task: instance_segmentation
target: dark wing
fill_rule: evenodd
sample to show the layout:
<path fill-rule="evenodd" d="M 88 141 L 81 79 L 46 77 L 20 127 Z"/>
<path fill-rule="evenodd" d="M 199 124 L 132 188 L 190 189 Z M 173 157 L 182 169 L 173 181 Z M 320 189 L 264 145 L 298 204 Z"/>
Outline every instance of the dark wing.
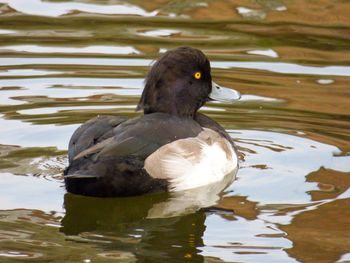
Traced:
<path fill-rule="evenodd" d="M 113 136 L 113 129 L 123 122 L 127 120 L 126 118 L 111 116 L 98 116 L 93 118 L 82 125 L 74 132 L 70 140 L 68 154 L 70 164 L 74 158 L 80 153 L 85 150 Z"/>
<path fill-rule="evenodd" d="M 108 137 L 104 135 L 99 138 L 106 138 L 103 140 L 98 140 L 98 143 L 93 144 L 88 148 L 79 147 L 72 155 L 70 166 L 66 171 L 66 177 L 77 178 L 100 177 L 105 175 L 105 173 L 115 173 L 116 162 L 128 163 L 130 159 L 138 159 L 138 167 L 129 167 L 124 169 L 138 169 L 142 168 L 144 159 L 163 145 L 176 140 L 191 137 L 197 136 L 202 130 L 201 126 L 192 119 L 182 118 L 161 113 L 154 113 L 145 115 L 141 117 L 132 119 L 121 123 L 111 130 L 112 135 L 108 133 Z M 85 137 L 80 139 L 85 142 Z M 110 166 L 115 168 L 109 170 Z M 82 133 L 80 137 L 85 136 Z M 103 162 L 103 170 L 101 165 Z"/>

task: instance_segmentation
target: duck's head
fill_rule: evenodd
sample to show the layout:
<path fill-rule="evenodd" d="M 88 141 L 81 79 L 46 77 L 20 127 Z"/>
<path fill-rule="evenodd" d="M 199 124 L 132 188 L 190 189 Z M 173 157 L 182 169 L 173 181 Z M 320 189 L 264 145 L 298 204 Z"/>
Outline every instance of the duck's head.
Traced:
<path fill-rule="evenodd" d="M 189 47 L 181 47 L 168 51 L 159 58 L 152 67 L 146 79 L 145 87 L 138 105 L 138 109 L 143 109 L 145 114 L 159 112 L 185 117 L 193 117 L 198 109 L 208 100 L 215 100 L 231 102 L 240 98 L 239 92 L 231 89 L 220 87 L 212 81 L 210 63 L 206 56 L 200 50 Z"/>

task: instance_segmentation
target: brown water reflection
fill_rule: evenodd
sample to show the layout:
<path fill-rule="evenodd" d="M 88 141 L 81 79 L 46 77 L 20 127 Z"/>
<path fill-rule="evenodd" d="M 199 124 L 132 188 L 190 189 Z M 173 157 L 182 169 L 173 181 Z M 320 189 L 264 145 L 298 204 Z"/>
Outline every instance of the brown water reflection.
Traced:
<path fill-rule="evenodd" d="M 0 0 L 0 244 L 0 262 L 34 261 L 71 262 L 166 262 L 333 262 L 350 260 L 349 226 L 350 120 L 350 16 L 350 3 L 341 0 L 299 1 L 278 0 L 192 1 L 106 1 Z M 221 194 L 219 185 L 206 192 L 200 190 L 175 196 L 157 195 L 136 198 L 102 199 L 86 198 L 65 194 L 62 181 L 62 171 L 67 162 L 66 156 L 67 144 L 71 134 L 79 124 L 99 114 L 121 115 L 131 117 L 141 114 L 134 111 L 143 86 L 143 80 L 153 60 L 166 50 L 181 45 L 189 45 L 202 49 L 212 61 L 213 77 L 220 84 L 240 90 L 243 96 L 241 101 L 235 104 L 209 103 L 202 111 L 216 120 L 228 130 L 240 150 L 241 164 L 237 180 Z"/>
<path fill-rule="evenodd" d="M 289 254 L 302 262 L 335 262 L 339 259 L 341 255 L 349 253 L 350 242 L 349 238 L 350 234 L 350 228 L 348 222 L 349 210 L 345 208 L 350 205 L 349 199 L 344 199 L 326 203 L 321 205 L 314 210 L 308 211 L 298 215 L 293 219 L 292 224 L 280 228 L 286 232 L 288 237 L 293 243 L 293 247 L 288 250 Z"/>

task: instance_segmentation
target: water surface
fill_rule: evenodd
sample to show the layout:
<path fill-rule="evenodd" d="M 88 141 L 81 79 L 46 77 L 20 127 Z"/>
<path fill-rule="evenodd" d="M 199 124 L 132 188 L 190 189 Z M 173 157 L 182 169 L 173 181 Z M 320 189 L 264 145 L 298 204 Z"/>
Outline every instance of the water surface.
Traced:
<path fill-rule="evenodd" d="M 0 0 L 0 258 L 0 262 L 144 262 L 345 262 L 350 260 L 350 132 L 350 2 L 337 0 L 307 1 L 268 0 L 212 1 L 110 1 Z M 143 80 L 152 62 L 165 51 L 181 45 L 189 45 L 203 50 L 211 60 L 213 79 L 220 84 L 240 90 L 243 99 L 235 104 L 209 103 L 201 110 L 226 128 L 237 145 L 240 153 L 240 168 L 236 180 L 222 193 L 216 187 L 206 192 L 201 190 L 175 195 L 152 195 L 140 197 L 103 199 L 76 196 L 65 193 L 61 172 L 67 164 L 67 147 L 70 136 L 81 123 L 99 114 L 120 115 L 130 117 L 139 116 L 135 109 L 143 87 Z"/>

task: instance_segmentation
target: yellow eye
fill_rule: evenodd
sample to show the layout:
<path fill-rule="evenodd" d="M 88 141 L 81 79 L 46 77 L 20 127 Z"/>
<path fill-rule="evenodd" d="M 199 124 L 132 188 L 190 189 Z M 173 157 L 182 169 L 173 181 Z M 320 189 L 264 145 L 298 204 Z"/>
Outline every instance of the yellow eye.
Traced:
<path fill-rule="evenodd" d="M 201 77 L 201 72 L 196 72 L 194 75 L 194 76 L 196 79 L 200 79 Z"/>

